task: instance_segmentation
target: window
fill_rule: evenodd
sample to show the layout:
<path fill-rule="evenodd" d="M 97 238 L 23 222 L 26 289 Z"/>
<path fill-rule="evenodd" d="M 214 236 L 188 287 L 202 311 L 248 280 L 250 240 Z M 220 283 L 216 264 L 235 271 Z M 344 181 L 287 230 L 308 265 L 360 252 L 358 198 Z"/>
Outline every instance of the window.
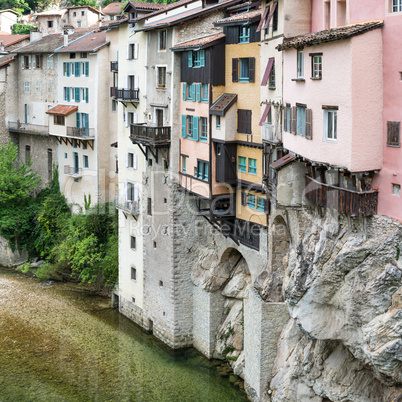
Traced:
<path fill-rule="evenodd" d="M 49 56 L 47 58 L 47 69 L 53 69 L 53 57 Z"/>
<path fill-rule="evenodd" d="M 201 96 L 201 101 L 204 102 L 208 102 L 208 84 L 200 84 Z"/>
<path fill-rule="evenodd" d="M 297 53 L 297 78 L 303 78 L 304 76 L 304 55 L 303 50 L 298 50 Z"/>
<path fill-rule="evenodd" d="M 77 148 L 78 146 L 78 141 L 75 139 L 73 139 L 72 144 L 73 148 Z"/>
<path fill-rule="evenodd" d="M 187 156 L 183 155 L 182 156 L 182 173 L 186 173 L 186 172 Z"/>
<path fill-rule="evenodd" d="M 113 99 L 111 101 L 111 110 L 112 112 L 116 112 L 117 110 L 117 101 Z"/>
<path fill-rule="evenodd" d="M 193 140 L 198 141 L 199 139 L 199 122 L 200 118 L 196 116 L 190 116 L 182 115 L 182 136 L 183 138 L 187 138 L 187 137 Z"/>
<path fill-rule="evenodd" d="M 250 39 L 250 28 L 249 26 L 243 27 L 245 26 L 241 26 L 239 29 L 239 43 L 249 43 Z"/>
<path fill-rule="evenodd" d="M 264 212 L 265 210 L 265 202 L 264 198 L 260 197 L 257 197 L 257 208 L 255 208 L 259 211 Z"/>
<path fill-rule="evenodd" d="M 153 199 L 149 198 L 147 200 L 147 213 L 148 215 L 152 215 L 152 200 Z"/>
<path fill-rule="evenodd" d="M 36 55 L 35 60 L 35 68 L 37 69 L 41 69 L 42 67 L 42 56 L 40 55 Z"/>
<path fill-rule="evenodd" d="M 127 201 L 130 202 L 134 201 L 135 199 L 135 187 L 134 183 L 128 182 L 127 183 Z"/>
<path fill-rule="evenodd" d="M 137 155 L 131 152 L 128 152 L 127 155 L 127 167 L 130 168 L 137 169 Z"/>
<path fill-rule="evenodd" d="M 166 86 L 166 67 L 157 67 L 157 87 L 160 88 L 165 88 Z"/>
<path fill-rule="evenodd" d="M 271 71 L 269 77 L 269 89 L 275 89 L 276 85 L 275 78 L 275 60 L 274 60 Z"/>
<path fill-rule="evenodd" d="M 41 82 L 40 80 L 36 80 L 35 85 L 35 90 L 36 94 L 40 94 L 41 92 Z"/>
<path fill-rule="evenodd" d="M 25 163 L 28 163 L 31 157 L 31 147 L 28 145 L 26 145 L 25 150 Z"/>
<path fill-rule="evenodd" d="M 73 17 L 76 17 L 76 12 L 73 12 Z"/>
<path fill-rule="evenodd" d="M 205 51 L 203 50 L 199 50 L 195 51 L 189 51 L 188 54 L 188 67 L 204 67 L 205 65 Z"/>
<path fill-rule="evenodd" d="M 252 158 L 249 158 L 248 163 L 248 173 L 251 174 L 256 175 L 257 171 L 257 160 Z"/>
<path fill-rule="evenodd" d="M 69 56 L 70 59 L 75 59 L 76 58 L 76 54 L 74 53 L 70 53 Z"/>
<path fill-rule="evenodd" d="M 208 181 L 209 173 L 209 163 L 204 161 L 197 161 L 197 167 L 195 170 L 195 176 L 200 179 L 204 181 Z"/>
<path fill-rule="evenodd" d="M 232 62 L 232 82 L 254 82 L 255 74 L 255 58 L 242 58 L 238 59 L 233 57 Z"/>
<path fill-rule="evenodd" d="M 316 55 L 312 55 L 312 79 L 321 79 L 322 77 L 322 54 L 314 54 Z"/>
<path fill-rule="evenodd" d="M 138 57 L 138 43 L 129 43 L 128 46 L 128 52 L 127 59 L 131 60 L 139 58 Z"/>
<path fill-rule="evenodd" d="M 291 132 L 291 105 L 287 103 L 286 106 L 285 110 L 284 123 L 284 127 L 286 132 Z"/>
<path fill-rule="evenodd" d="M 80 64 L 79 71 L 80 69 L 79 75 L 84 76 L 89 76 L 89 62 L 82 62 L 78 64 Z"/>
<path fill-rule="evenodd" d="M 64 87 L 64 101 L 69 102 L 70 100 L 70 88 L 68 87 Z"/>
<path fill-rule="evenodd" d="M 220 129 L 221 127 L 221 116 L 216 116 L 216 129 Z"/>
<path fill-rule="evenodd" d="M 83 167 L 85 168 L 89 168 L 89 159 L 88 155 L 83 155 Z"/>
<path fill-rule="evenodd" d="M 159 286 L 162 287 L 163 287 L 163 281 L 160 280 L 159 282 Z"/>
<path fill-rule="evenodd" d="M 392 194 L 395 195 L 400 196 L 401 192 L 401 186 L 398 184 L 392 184 Z"/>
<path fill-rule="evenodd" d="M 81 11 L 81 16 L 85 16 L 85 11 Z"/>
<path fill-rule="evenodd" d="M 388 121 L 387 124 L 387 146 L 394 147 L 400 147 L 400 122 Z"/>
<path fill-rule="evenodd" d="M 332 109 L 328 109 L 324 110 L 324 140 L 327 141 L 336 142 L 337 138 L 337 110 Z"/>
<path fill-rule="evenodd" d="M 402 0 L 392 0 L 392 12 L 401 12 L 402 10 Z"/>
<path fill-rule="evenodd" d="M 64 158 L 67 159 L 68 158 L 68 154 L 66 153 L 64 153 Z"/>
<path fill-rule="evenodd" d="M 238 171 L 246 173 L 247 171 L 247 159 L 248 158 L 239 156 L 238 159 Z"/>
<path fill-rule="evenodd" d="M 59 115 L 54 115 L 54 124 L 56 125 L 60 125 L 64 126 L 65 124 L 65 116 Z"/>
<path fill-rule="evenodd" d="M 252 112 L 253 111 L 249 110 L 238 109 L 238 124 L 237 131 L 238 133 L 247 134 L 251 134 L 251 124 Z"/>
<path fill-rule="evenodd" d="M 165 51 L 166 49 L 166 30 L 163 30 L 158 32 L 158 45 L 159 51 Z"/>
<path fill-rule="evenodd" d="M 279 5 L 277 4 L 275 8 L 275 9 L 272 20 L 272 31 L 274 32 L 278 30 L 278 9 Z"/>
<path fill-rule="evenodd" d="M 87 58 L 88 56 L 87 57 L 87 52 L 81 52 L 80 54 L 80 58 Z"/>
<path fill-rule="evenodd" d="M 29 80 L 25 80 L 24 83 L 24 92 L 26 93 L 30 93 L 30 82 Z"/>
<path fill-rule="evenodd" d="M 157 244 L 154 240 L 153 244 L 153 248 L 157 248 Z"/>
<path fill-rule="evenodd" d="M 249 194 L 248 193 L 247 202 L 248 207 L 255 209 L 255 195 Z"/>
<path fill-rule="evenodd" d="M 48 157 L 48 180 L 49 182 L 52 178 L 53 162 L 53 154 L 52 149 L 49 148 L 47 153 Z"/>
<path fill-rule="evenodd" d="M 48 28 L 52 28 L 53 26 L 53 21 L 47 21 Z"/>
<path fill-rule="evenodd" d="M 187 136 L 192 137 L 194 132 L 193 116 L 187 116 Z"/>
<path fill-rule="evenodd" d="M 193 84 L 189 84 L 183 83 L 183 100 L 195 101 L 195 93 L 196 91 L 194 82 Z"/>
<path fill-rule="evenodd" d="M 47 90 L 49 95 L 51 95 L 53 92 L 53 84 L 52 80 L 48 80 L 47 83 Z"/>
<path fill-rule="evenodd" d="M 207 118 L 203 117 L 200 118 L 201 122 L 201 127 L 200 140 L 206 142 L 207 140 Z"/>
<path fill-rule="evenodd" d="M 25 69 L 30 69 L 31 67 L 31 57 L 30 55 L 28 56 L 23 56 L 22 59 L 22 68 Z"/>
<path fill-rule="evenodd" d="M 136 249 L 136 237 L 132 236 L 130 236 L 130 239 L 131 249 L 134 250 Z"/>
<path fill-rule="evenodd" d="M 303 136 L 307 135 L 306 134 L 306 108 L 305 106 L 297 105 L 297 129 L 296 134 Z"/>

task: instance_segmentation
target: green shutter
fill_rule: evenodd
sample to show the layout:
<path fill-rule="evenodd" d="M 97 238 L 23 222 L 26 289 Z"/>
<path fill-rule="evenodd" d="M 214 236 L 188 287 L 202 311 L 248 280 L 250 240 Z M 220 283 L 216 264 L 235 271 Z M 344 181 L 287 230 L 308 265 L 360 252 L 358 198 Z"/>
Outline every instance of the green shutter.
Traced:
<path fill-rule="evenodd" d="M 75 102 L 80 102 L 80 88 L 76 88 L 78 87 L 74 88 L 75 94 Z"/>
<path fill-rule="evenodd" d="M 201 100 L 201 84 L 197 84 L 197 102 L 200 102 Z"/>
<path fill-rule="evenodd" d="M 200 140 L 199 139 L 199 117 L 195 116 L 193 118 L 193 139 L 196 141 Z"/>
<path fill-rule="evenodd" d="M 76 117 L 76 127 L 79 128 L 80 128 L 80 113 L 77 112 Z"/>
<path fill-rule="evenodd" d="M 186 115 L 182 115 L 182 137 L 185 138 L 186 138 L 187 134 L 186 136 Z"/>
<path fill-rule="evenodd" d="M 193 67 L 193 58 L 192 51 L 188 51 L 188 67 Z"/>
<path fill-rule="evenodd" d="M 89 75 L 89 62 L 85 62 L 85 76 L 88 77 Z"/>
<path fill-rule="evenodd" d="M 209 165 L 210 164 L 206 163 L 204 165 L 204 180 L 208 180 L 209 178 Z"/>
<path fill-rule="evenodd" d="M 66 74 L 68 78 L 70 75 L 70 64 L 68 61 L 66 64 Z"/>
<path fill-rule="evenodd" d="M 199 52 L 200 60 L 200 67 L 204 67 L 205 65 L 205 52 L 204 50 L 200 50 Z"/>
<path fill-rule="evenodd" d="M 191 84 L 191 100 L 194 101 L 195 101 L 195 84 L 193 84 L 195 83 Z"/>
<path fill-rule="evenodd" d="M 186 87 L 187 87 L 186 83 L 183 83 L 183 100 L 186 100 Z"/>
<path fill-rule="evenodd" d="M 88 102 L 88 91 L 89 93 L 88 88 L 86 88 L 85 91 L 85 100 L 87 104 Z"/>
<path fill-rule="evenodd" d="M 79 77 L 80 75 L 80 62 L 75 62 L 74 65 L 74 75 L 75 77 Z"/>
<path fill-rule="evenodd" d="M 66 101 L 69 102 L 70 102 L 70 87 L 66 87 Z"/>

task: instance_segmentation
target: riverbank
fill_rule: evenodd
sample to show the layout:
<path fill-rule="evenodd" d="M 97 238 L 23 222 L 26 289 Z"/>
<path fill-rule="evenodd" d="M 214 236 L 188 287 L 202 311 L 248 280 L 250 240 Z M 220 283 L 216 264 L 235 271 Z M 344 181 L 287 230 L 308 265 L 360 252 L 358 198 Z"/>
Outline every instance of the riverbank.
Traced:
<path fill-rule="evenodd" d="M 83 400 L 199 401 L 228 401 L 245 400 L 244 396 L 229 383 L 228 379 L 220 376 L 215 365 L 193 350 L 174 352 L 142 331 L 115 310 L 110 309 L 110 300 L 93 294 L 85 286 L 69 283 L 38 282 L 10 271 L 0 269 L 0 377 L 1 401 L 22 400 Z"/>

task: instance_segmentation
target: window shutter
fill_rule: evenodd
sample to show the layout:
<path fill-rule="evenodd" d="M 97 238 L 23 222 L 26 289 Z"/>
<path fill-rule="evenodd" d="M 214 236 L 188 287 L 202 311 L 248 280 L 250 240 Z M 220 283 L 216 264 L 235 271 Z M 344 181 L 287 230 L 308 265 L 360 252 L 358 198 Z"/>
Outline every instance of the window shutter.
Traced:
<path fill-rule="evenodd" d="M 30 121 L 30 106 L 29 104 L 25 105 L 28 107 L 26 107 L 27 115 L 27 123 L 31 122 Z"/>
<path fill-rule="evenodd" d="M 310 109 L 306 109 L 306 125 L 305 134 L 306 132 L 305 138 L 311 140 L 312 140 L 312 110 Z"/>
<path fill-rule="evenodd" d="M 85 128 L 89 128 L 89 114 L 86 113 L 85 116 Z"/>
<path fill-rule="evenodd" d="M 286 106 L 283 110 L 284 113 L 283 118 L 283 130 L 286 131 L 287 131 L 288 123 L 287 118 L 287 114 L 288 106 Z"/>
<path fill-rule="evenodd" d="M 32 58 L 32 68 L 35 69 L 36 69 L 36 55 L 33 55 Z"/>
<path fill-rule="evenodd" d="M 200 59 L 200 67 L 204 67 L 205 65 L 205 50 L 201 50 L 199 51 Z"/>
<path fill-rule="evenodd" d="M 192 51 L 188 51 L 188 67 L 193 67 L 193 58 Z"/>
<path fill-rule="evenodd" d="M 195 116 L 193 118 L 193 139 L 196 141 L 200 140 L 199 139 L 199 117 Z"/>
<path fill-rule="evenodd" d="M 126 168 L 130 167 L 129 166 L 129 154 L 127 151 L 125 154 L 125 158 Z"/>
<path fill-rule="evenodd" d="M 80 113 L 77 113 L 76 116 L 76 127 L 79 128 L 80 128 Z"/>
<path fill-rule="evenodd" d="M 238 82 L 238 58 L 233 58 L 232 61 L 232 82 Z"/>
<path fill-rule="evenodd" d="M 124 78 L 124 89 L 129 89 L 129 78 L 127 74 Z"/>
<path fill-rule="evenodd" d="M 88 102 L 88 92 L 89 92 L 87 87 L 86 89 L 85 87 L 85 100 L 87 104 Z"/>
<path fill-rule="evenodd" d="M 128 114 L 128 112 L 124 112 L 125 120 L 125 126 L 128 127 L 129 127 Z"/>
<path fill-rule="evenodd" d="M 139 89 L 139 77 L 138 75 L 134 75 L 134 89 L 138 89 L 137 90 Z"/>
<path fill-rule="evenodd" d="M 197 102 L 200 102 L 201 100 L 201 84 L 197 84 Z"/>
<path fill-rule="evenodd" d="M 296 134 L 297 128 L 297 107 L 295 106 L 291 108 L 291 132 L 292 134 Z"/>
<path fill-rule="evenodd" d="M 133 201 L 137 203 L 138 203 L 139 197 L 139 192 L 138 183 L 134 183 L 134 198 L 133 196 L 134 200 Z M 136 157 L 136 154 L 134 154 L 134 157 Z"/>
<path fill-rule="evenodd" d="M 21 69 L 25 69 L 25 57 L 24 56 L 20 56 L 21 58 Z"/>
<path fill-rule="evenodd" d="M 251 58 L 249 58 L 249 82 L 254 82 L 255 80 L 255 58 L 253 57 Z"/>
<path fill-rule="evenodd" d="M 136 43 L 134 45 L 134 59 L 138 59 L 138 53 L 139 45 L 140 44 Z"/>
<path fill-rule="evenodd" d="M 28 68 L 31 69 L 31 60 L 32 58 L 30 54 L 28 57 Z"/>
<path fill-rule="evenodd" d="M 246 206 L 247 204 L 247 195 L 243 190 L 241 193 L 241 204 L 242 206 Z"/>
<path fill-rule="evenodd" d="M 138 116 L 136 111 L 134 111 L 133 114 L 133 124 L 137 124 L 138 122 Z"/>
<path fill-rule="evenodd" d="M 390 146 L 400 146 L 400 122 L 387 121 L 387 145 Z"/>
<path fill-rule="evenodd" d="M 261 29 L 264 23 L 268 13 L 270 9 L 270 6 L 267 6 L 265 9 L 258 26 L 256 32 L 260 32 Z"/>
<path fill-rule="evenodd" d="M 186 115 L 182 115 L 182 137 L 185 138 L 186 138 L 187 134 L 186 136 Z"/>
<path fill-rule="evenodd" d="M 126 51 L 126 59 L 129 60 L 130 60 L 130 44 L 127 44 Z"/>
<path fill-rule="evenodd" d="M 238 123 L 237 132 L 242 133 L 244 132 L 244 110 L 239 109 L 237 112 L 238 116 Z"/>
<path fill-rule="evenodd" d="M 266 86 L 268 82 L 274 62 L 275 59 L 273 58 L 269 58 L 266 69 L 264 73 L 263 80 L 262 78 L 261 86 Z"/>
<path fill-rule="evenodd" d="M 186 100 L 186 90 L 187 84 L 185 83 L 183 83 L 183 100 Z"/>
<path fill-rule="evenodd" d="M 80 88 L 76 87 L 75 89 L 74 87 L 74 91 L 75 93 L 74 98 L 75 102 L 80 102 Z"/>
<path fill-rule="evenodd" d="M 191 100 L 194 101 L 195 101 L 196 97 L 196 88 L 194 83 L 192 84 L 191 85 Z"/>
<path fill-rule="evenodd" d="M 252 111 L 250 110 L 246 110 L 245 113 L 245 122 L 244 120 L 245 127 L 245 131 L 243 131 L 247 134 L 251 134 L 251 125 Z"/>
<path fill-rule="evenodd" d="M 68 78 L 70 75 L 70 63 L 66 63 L 66 74 Z"/>
<path fill-rule="evenodd" d="M 135 169 L 136 171 L 137 167 L 137 155 L 135 152 L 133 155 L 133 169 Z"/>
<path fill-rule="evenodd" d="M 75 70 L 74 75 L 75 77 L 79 77 L 80 75 L 80 62 L 75 62 L 74 64 L 74 68 Z"/>
<path fill-rule="evenodd" d="M 89 75 L 89 62 L 85 62 L 85 76 L 88 77 Z"/>
<path fill-rule="evenodd" d="M 66 87 L 66 101 L 70 102 L 70 87 Z"/>

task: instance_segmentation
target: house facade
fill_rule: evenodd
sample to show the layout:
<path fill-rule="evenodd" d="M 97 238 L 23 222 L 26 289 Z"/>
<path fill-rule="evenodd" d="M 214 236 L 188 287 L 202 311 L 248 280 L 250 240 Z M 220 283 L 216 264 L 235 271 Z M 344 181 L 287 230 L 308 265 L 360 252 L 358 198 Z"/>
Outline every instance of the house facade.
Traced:
<path fill-rule="evenodd" d="M 8 9 L 4 10 L 0 10 L 0 31 L 3 32 L 10 34 L 12 33 L 12 27 L 17 21 L 18 17 L 18 13 L 15 11 L 11 9 Z"/>

